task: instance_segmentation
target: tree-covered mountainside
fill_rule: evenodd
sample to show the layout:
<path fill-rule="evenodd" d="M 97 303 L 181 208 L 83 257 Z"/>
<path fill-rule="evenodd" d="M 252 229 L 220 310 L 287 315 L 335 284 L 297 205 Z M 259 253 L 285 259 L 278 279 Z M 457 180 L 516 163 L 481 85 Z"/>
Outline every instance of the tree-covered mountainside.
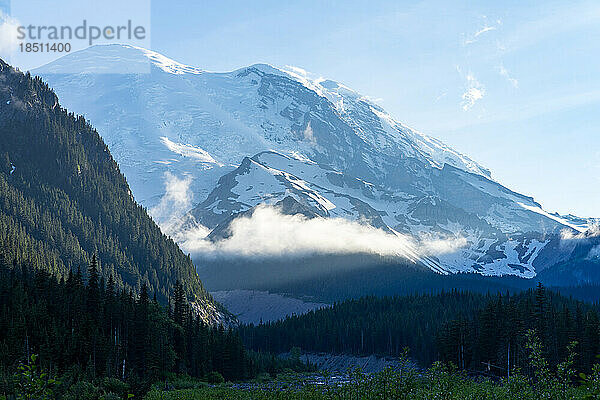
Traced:
<path fill-rule="evenodd" d="M 54 375 L 69 375 L 72 379 L 93 381 L 103 377 L 122 380 L 129 383 L 136 393 L 146 390 L 149 385 L 171 373 L 180 373 L 204 379 L 217 372 L 229 380 L 246 379 L 252 372 L 252 365 L 237 334 L 230 328 L 209 326 L 192 312 L 185 298 L 181 284 L 176 282 L 172 303 L 166 309 L 150 296 L 144 282 L 137 298 L 131 291 L 117 288 L 111 274 L 106 282 L 99 274 L 95 257 L 89 267 L 69 273 L 67 278 L 58 280 L 43 269 L 34 269 L 24 264 L 8 265 L 0 252 L 0 398 L 13 390 L 13 383 L 5 376 L 19 363 L 27 363 L 33 354 L 37 355 L 39 364 Z"/>
<path fill-rule="evenodd" d="M 98 254 L 99 272 L 106 280 L 112 274 L 117 286 L 138 293 L 145 282 L 150 292 L 163 302 L 172 294 L 173 286 L 177 280 L 181 281 L 187 296 L 198 304 L 197 309 L 206 322 L 222 319 L 223 313 L 204 289 L 190 258 L 183 253 L 172 240 L 164 235 L 142 207 L 135 202 L 125 179 L 101 138 L 84 118 L 68 112 L 59 105 L 58 98 L 48 86 L 38 78 L 19 72 L 0 60 L 0 247 L 8 260 L 45 269 L 57 277 L 66 277 L 70 271 L 89 264 L 93 254 Z"/>
<path fill-rule="evenodd" d="M 513 294 L 496 295 L 454 291 L 440 294 L 377 298 L 369 297 L 337 303 L 333 306 L 276 322 L 241 327 L 240 332 L 245 344 L 252 349 L 271 352 L 285 352 L 296 346 L 306 351 L 330 353 L 400 355 L 405 347 L 410 348 L 412 357 L 425 366 L 436 360 L 450 361 L 466 369 L 480 371 L 484 368 L 483 362 L 504 366 L 508 364 L 509 344 L 511 349 L 511 368 L 526 365 L 526 334 L 529 329 L 535 329 L 544 347 L 544 355 L 553 366 L 565 357 L 569 342 L 578 341 L 576 351 L 580 354 L 578 370 L 588 371 L 600 350 L 598 308 L 588 303 L 582 303 L 546 290 L 541 286 L 536 289 Z"/>

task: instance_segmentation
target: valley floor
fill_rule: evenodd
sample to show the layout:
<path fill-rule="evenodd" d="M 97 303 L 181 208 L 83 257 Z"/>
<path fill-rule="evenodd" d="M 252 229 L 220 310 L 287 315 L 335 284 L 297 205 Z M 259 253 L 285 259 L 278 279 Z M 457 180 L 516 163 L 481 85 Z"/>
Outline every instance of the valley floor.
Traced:
<path fill-rule="evenodd" d="M 360 356 L 345 354 L 317 353 L 304 353 L 298 358 L 301 362 L 315 367 L 319 370 L 333 375 L 345 374 L 350 370 L 359 369 L 363 372 L 369 374 L 381 372 L 387 368 L 400 369 L 407 362 L 399 357 L 369 355 L 367 356 Z M 280 354 L 279 357 L 286 359 L 290 357 L 290 352 Z M 416 362 L 408 362 L 412 367 L 416 367 Z"/>
<path fill-rule="evenodd" d="M 276 379 L 262 378 L 248 383 L 224 384 L 214 386 L 206 385 L 194 388 L 167 391 L 153 390 L 146 395 L 145 400 L 178 400 L 182 399 L 199 400 L 235 400 L 239 399 L 268 400 L 282 399 L 301 400 L 358 399 L 362 400 L 379 399 L 478 399 L 600 399 L 600 376 L 588 377 L 583 381 L 574 384 L 550 378 L 533 381 L 516 373 L 510 380 L 498 379 L 472 378 L 441 366 L 440 364 L 423 373 L 413 370 L 401 371 L 389 369 L 375 374 L 366 374 L 355 372 L 346 375 L 280 374 Z"/>

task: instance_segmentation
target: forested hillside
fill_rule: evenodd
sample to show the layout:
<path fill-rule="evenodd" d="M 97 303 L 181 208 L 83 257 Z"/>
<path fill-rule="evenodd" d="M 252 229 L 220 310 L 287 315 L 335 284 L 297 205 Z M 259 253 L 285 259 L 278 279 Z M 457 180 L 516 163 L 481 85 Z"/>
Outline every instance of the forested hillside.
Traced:
<path fill-rule="evenodd" d="M 89 265 L 93 253 L 98 255 L 99 275 L 107 279 L 112 274 L 116 287 L 139 293 L 143 285 L 163 303 L 170 296 L 175 282 L 179 280 L 190 300 L 198 302 L 198 308 L 205 321 L 221 320 L 223 315 L 202 286 L 191 259 L 182 253 L 175 243 L 164 235 L 142 207 L 135 203 L 125 179 L 99 135 L 81 116 L 76 116 L 61 107 L 55 94 L 41 79 L 20 73 L 0 60 L 0 249 L 8 261 L 43 268 L 57 277 L 65 277 L 78 267 Z"/>
<path fill-rule="evenodd" d="M 146 284 L 142 283 L 139 296 L 134 296 L 131 290 L 118 289 L 111 274 L 106 282 L 99 274 L 95 257 L 88 268 L 69 273 L 67 278 L 58 280 L 43 269 L 34 269 L 24 264 L 8 265 L 0 256 L 0 393 L 11 393 L 13 382 L 5 375 L 20 362 L 27 362 L 32 354 L 36 354 L 38 364 L 55 376 L 64 375 L 76 381 L 83 380 L 91 382 L 103 377 L 115 378 L 128 383 L 136 393 L 146 391 L 150 384 L 172 372 L 203 378 L 217 372 L 228 380 L 248 378 L 252 372 L 252 365 L 236 333 L 221 326 L 209 326 L 190 310 L 181 285 L 176 282 L 172 304 L 165 308 L 149 295 Z"/>
<path fill-rule="evenodd" d="M 246 345 L 252 349 L 273 352 L 286 352 L 296 345 L 305 351 L 356 354 L 400 355 L 405 347 L 410 347 L 410 356 L 425 366 L 436 360 L 450 361 L 462 368 L 482 372 L 485 363 L 505 367 L 508 363 L 509 345 L 511 367 L 524 366 L 527 361 L 525 344 L 527 330 L 535 329 L 544 347 L 544 354 L 552 366 L 566 357 L 568 343 L 577 340 L 578 370 L 588 372 L 600 351 L 598 308 L 587 303 L 582 303 L 545 290 L 541 285 L 535 290 L 529 290 L 516 294 L 496 295 L 454 291 L 440 294 L 381 298 L 369 297 L 337 303 L 333 307 L 310 312 L 304 315 L 289 317 L 281 321 L 239 328 Z"/>

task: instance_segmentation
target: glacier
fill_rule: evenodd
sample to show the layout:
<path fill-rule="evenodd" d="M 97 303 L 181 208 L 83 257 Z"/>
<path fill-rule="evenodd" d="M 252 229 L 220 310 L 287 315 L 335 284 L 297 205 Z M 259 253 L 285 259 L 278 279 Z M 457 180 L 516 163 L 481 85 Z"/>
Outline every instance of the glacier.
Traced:
<path fill-rule="evenodd" d="M 49 83 L 69 110 L 82 114 L 97 128 L 127 179 L 136 200 L 149 209 L 154 219 L 173 237 L 197 225 L 207 231 L 228 229 L 230 222 L 264 204 L 275 206 L 291 200 L 317 218 L 342 218 L 377 228 L 392 235 L 405 235 L 420 243 L 435 238 L 463 238 L 462 248 L 421 257 L 420 263 L 439 273 L 471 272 L 486 275 L 511 275 L 528 278 L 571 258 L 574 250 L 561 244 L 565 233 L 577 235 L 590 230 L 594 220 L 548 213 L 531 197 L 510 190 L 492 177 L 490 170 L 438 140 L 402 124 L 374 102 L 342 84 L 329 79 L 314 78 L 296 68 L 256 64 L 227 72 L 212 72 L 179 63 L 153 51 L 126 45 L 98 45 L 63 57 L 33 71 Z M 186 183 L 180 192 L 167 194 L 172 179 Z M 179 199 L 181 207 L 159 206 L 167 198 Z"/>

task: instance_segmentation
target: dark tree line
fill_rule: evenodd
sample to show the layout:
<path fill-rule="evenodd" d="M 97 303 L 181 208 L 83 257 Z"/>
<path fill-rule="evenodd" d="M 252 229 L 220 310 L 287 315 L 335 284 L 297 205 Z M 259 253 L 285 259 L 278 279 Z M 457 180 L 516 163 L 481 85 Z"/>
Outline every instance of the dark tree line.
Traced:
<path fill-rule="evenodd" d="M 501 295 L 488 299 L 477 313 L 468 317 L 462 316 L 447 322 L 438 336 L 438 346 L 443 360 L 452 362 L 464 369 L 478 370 L 489 363 L 490 372 L 497 374 L 506 374 L 509 366 L 527 368 L 526 334 L 529 329 L 535 330 L 544 350 L 544 356 L 551 365 L 556 365 L 568 356 L 567 345 L 572 342 L 577 342 L 575 350 L 578 355 L 575 367 L 579 371 L 589 371 L 597 360 L 596 355 L 600 354 L 600 325 L 597 308 L 583 303 L 570 300 L 547 290 L 540 284 L 537 288 L 515 295 Z"/>
<path fill-rule="evenodd" d="M 246 346 L 252 350 L 278 353 L 288 351 L 295 346 L 307 351 L 364 355 L 374 354 L 387 355 L 400 355 L 405 347 L 411 348 L 411 355 L 424 364 L 428 364 L 438 359 L 438 353 L 436 349 L 436 334 L 441 330 L 444 321 L 450 321 L 460 313 L 474 314 L 486 296 L 475 293 L 454 291 L 439 295 L 419 295 L 396 297 L 368 297 L 336 303 L 330 308 L 321 309 L 298 316 L 292 316 L 280 321 L 240 327 L 240 333 Z"/>
<path fill-rule="evenodd" d="M 219 372 L 225 379 L 234 380 L 246 378 L 253 373 L 251 364 L 238 335 L 230 329 L 206 325 L 190 310 L 181 284 L 176 284 L 173 298 L 169 307 L 163 308 L 155 298 L 150 298 L 147 287 L 143 283 L 139 296 L 134 296 L 132 290 L 119 290 L 111 275 L 106 281 L 99 274 L 95 256 L 86 271 L 69 272 L 67 278 L 58 280 L 44 269 L 16 262 L 7 263 L 5 255 L 0 252 L 0 370 L 10 370 L 19 362 L 26 362 L 32 353 L 37 355 L 44 368 L 57 375 L 75 369 L 82 372 L 82 379 L 91 380 L 100 377 L 113 377 L 132 382 L 132 386 L 155 381 L 170 372 L 188 374 L 195 377 L 205 377 L 212 372 Z"/>
<path fill-rule="evenodd" d="M 313 311 L 301 316 L 292 316 L 280 321 L 240 327 L 240 334 L 246 346 L 251 349 L 275 353 L 288 351 L 296 345 L 304 351 L 355 354 L 401 355 L 404 347 L 409 347 L 411 356 L 424 366 L 436 360 L 451 361 L 460 367 L 480 371 L 488 368 L 483 362 L 500 367 L 507 365 L 508 349 L 511 345 L 511 366 L 526 366 L 525 335 L 528 329 L 535 329 L 543 343 L 550 363 L 555 364 L 566 357 L 566 346 L 573 340 L 579 341 L 579 371 L 589 370 L 600 350 L 599 329 L 597 307 L 548 292 L 541 286 L 536 290 L 529 290 L 514 294 L 496 295 L 454 291 L 432 295 L 419 295 L 396 297 L 368 297 L 336 303 L 330 308 Z"/>

